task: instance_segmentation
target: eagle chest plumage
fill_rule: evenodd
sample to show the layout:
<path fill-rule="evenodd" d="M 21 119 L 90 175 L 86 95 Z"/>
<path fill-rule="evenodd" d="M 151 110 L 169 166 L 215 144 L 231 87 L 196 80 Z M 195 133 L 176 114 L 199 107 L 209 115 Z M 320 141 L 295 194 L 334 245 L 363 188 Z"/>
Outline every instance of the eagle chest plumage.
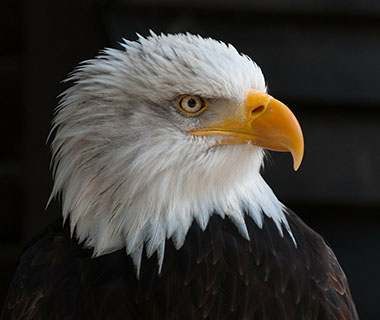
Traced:
<path fill-rule="evenodd" d="M 323 240 L 280 202 L 260 174 L 266 149 L 291 152 L 296 171 L 302 160 L 304 148 L 302 130 L 295 116 L 284 104 L 267 94 L 264 77 L 259 67 L 248 57 L 240 54 L 230 45 L 188 34 L 156 36 L 153 32 L 150 37 L 121 43 L 123 50 L 107 49 L 99 56 L 80 65 L 69 79 L 75 84 L 63 93 L 53 121 L 52 162 L 54 185 L 50 200 L 59 197 L 62 202 L 62 219 L 45 231 L 25 250 L 13 275 L 0 320 L 53 319 L 138 319 L 279 320 L 354 320 L 358 318 L 345 276 L 333 253 Z"/>
<path fill-rule="evenodd" d="M 168 240 L 162 270 L 159 276 L 156 256 L 142 259 L 140 279 L 137 279 L 132 261 L 122 250 L 93 259 L 91 250 L 83 248 L 70 238 L 70 232 L 67 227 L 62 231 L 61 220 L 41 235 L 23 255 L 15 274 L 23 275 L 11 282 L 11 288 L 19 288 L 9 295 L 6 307 L 9 311 L 4 313 L 2 319 L 192 319 L 256 319 L 357 319 L 355 308 L 352 302 L 346 279 L 334 255 L 320 236 L 312 231 L 293 213 L 289 211 L 289 222 L 299 246 L 295 251 L 291 237 L 284 235 L 283 239 L 278 233 L 274 224 L 268 217 L 261 230 L 250 218 L 246 219 L 251 241 L 243 239 L 231 221 L 216 216 L 212 217 L 206 230 L 202 231 L 196 223 L 192 225 L 182 248 L 177 251 Z"/>

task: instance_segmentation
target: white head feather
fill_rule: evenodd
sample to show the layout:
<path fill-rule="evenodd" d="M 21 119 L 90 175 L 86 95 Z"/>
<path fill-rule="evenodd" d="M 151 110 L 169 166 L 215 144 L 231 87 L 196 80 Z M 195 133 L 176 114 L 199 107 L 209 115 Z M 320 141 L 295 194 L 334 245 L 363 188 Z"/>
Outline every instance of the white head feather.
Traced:
<path fill-rule="evenodd" d="M 260 175 L 260 169 L 263 159 L 263 149 L 250 145 L 221 147 L 215 148 L 218 137 L 197 137 L 187 134 L 188 130 L 200 124 L 202 117 L 188 118 L 179 113 L 175 105 L 176 99 L 183 94 L 194 94 L 207 98 L 214 106 L 241 103 L 251 88 L 266 92 L 265 82 L 260 68 L 246 56 L 238 53 L 234 47 L 214 40 L 188 34 L 170 35 L 152 35 L 147 38 L 140 37 L 136 42 L 125 41 L 121 44 L 124 50 L 107 49 L 99 56 L 80 65 L 68 80 L 74 80 L 74 85 L 64 93 L 57 109 L 53 129 L 57 131 L 52 145 L 53 157 L 52 161 L 55 181 L 51 198 L 61 193 L 64 219 L 70 218 L 71 229 L 79 241 L 94 249 L 95 257 L 124 247 L 132 257 L 138 270 L 144 245 L 149 257 L 157 251 L 160 267 L 164 257 L 165 240 L 171 238 L 178 249 L 182 246 L 187 232 L 194 218 L 204 230 L 212 213 L 230 217 L 243 236 L 248 238 L 244 217 L 247 213 L 261 228 L 264 214 L 273 219 L 282 235 L 282 225 L 290 232 L 283 207 Z"/>

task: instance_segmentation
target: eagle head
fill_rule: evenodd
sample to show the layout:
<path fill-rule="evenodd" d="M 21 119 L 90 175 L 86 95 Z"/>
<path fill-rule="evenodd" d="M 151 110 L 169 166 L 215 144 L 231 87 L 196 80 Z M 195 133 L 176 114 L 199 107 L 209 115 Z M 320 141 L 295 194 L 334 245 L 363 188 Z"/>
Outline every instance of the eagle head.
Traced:
<path fill-rule="evenodd" d="M 215 40 L 189 34 L 159 35 L 152 33 L 148 38 L 139 37 L 138 41 L 122 41 L 122 50 L 106 49 L 97 58 L 83 62 L 67 79 L 74 82 L 71 88 L 64 92 L 54 118 L 53 127 L 55 134 L 52 144 L 54 185 L 51 198 L 61 195 L 63 219 L 69 218 L 72 233 L 87 246 L 93 248 L 95 257 L 125 247 L 138 269 L 144 247 L 149 258 L 156 251 L 160 267 L 163 260 L 166 239 L 171 239 L 178 250 L 182 246 L 190 225 L 196 221 L 202 229 L 206 228 L 210 216 L 216 214 L 231 219 L 243 237 L 249 238 L 244 219 L 247 214 L 258 226 L 262 226 L 264 214 L 273 219 L 282 235 L 283 228 L 291 234 L 282 205 L 262 178 L 260 174 L 265 149 L 292 152 L 295 170 L 301 163 L 303 152 L 303 141 L 301 129 L 296 119 L 286 106 L 266 93 L 266 85 L 260 68 L 248 57 L 238 53 L 234 47 Z"/>

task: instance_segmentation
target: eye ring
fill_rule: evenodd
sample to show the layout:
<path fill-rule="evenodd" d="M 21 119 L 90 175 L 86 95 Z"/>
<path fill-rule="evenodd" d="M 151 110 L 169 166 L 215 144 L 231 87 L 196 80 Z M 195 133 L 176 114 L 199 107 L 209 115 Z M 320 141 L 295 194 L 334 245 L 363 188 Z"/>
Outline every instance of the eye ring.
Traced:
<path fill-rule="evenodd" d="M 206 100 L 198 96 L 194 95 L 184 95 L 180 97 L 177 100 L 176 104 L 179 110 L 187 115 L 191 116 L 195 116 L 198 115 L 207 109 L 208 105 Z"/>

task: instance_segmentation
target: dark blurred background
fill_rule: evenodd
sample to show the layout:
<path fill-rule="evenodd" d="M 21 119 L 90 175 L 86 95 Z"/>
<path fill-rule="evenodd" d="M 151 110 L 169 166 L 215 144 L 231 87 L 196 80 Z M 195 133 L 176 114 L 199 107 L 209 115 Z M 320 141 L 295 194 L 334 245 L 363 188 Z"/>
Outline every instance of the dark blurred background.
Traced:
<path fill-rule="evenodd" d="M 348 277 L 361 319 L 380 319 L 380 151 L 380 1 L 363 0 L 334 1 L 322 0 L 237 0 L 233 1 L 199 0 L 144 0 L 94 1 L 88 0 L 42 1 L 2 0 L 0 7 L 0 89 L 1 105 L 0 130 L 0 304 L 4 297 L 11 272 L 24 245 L 40 230 L 59 215 L 59 204 L 52 204 L 45 213 L 45 207 L 52 184 L 49 168 L 50 153 L 46 143 L 57 95 L 68 86 L 61 82 L 80 61 L 91 58 L 104 46 L 117 47 L 122 37 L 133 40 L 137 38 L 136 32 L 146 36 L 149 29 L 159 32 L 191 32 L 232 43 L 238 50 L 247 54 L 261 66 L 268 82 L 270 93 L 290 106 L 299 119 L 304 131 L 306 147 L 304 161 L 298 173 L 292 171 L 291 157 L 287 154 L 272 153 L 263 174 L 280 199 L 323 236 L 331 245 Z"/>

